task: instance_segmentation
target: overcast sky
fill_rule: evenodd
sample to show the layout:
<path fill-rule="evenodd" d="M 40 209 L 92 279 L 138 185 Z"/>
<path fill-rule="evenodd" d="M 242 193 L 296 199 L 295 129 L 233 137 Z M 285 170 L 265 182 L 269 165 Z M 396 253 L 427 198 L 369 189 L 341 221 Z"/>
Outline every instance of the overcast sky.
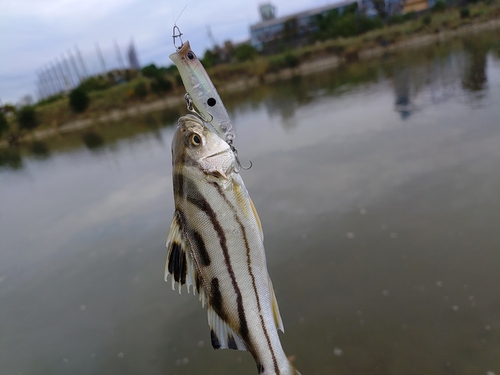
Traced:
<path fill-rule="evenodd" d="M 0 103 L 17 103 L 24 95 L 31 94 L 36 100 L 36 85 L 37 71 L 69 56 L 69 50 L 74 56 L 76 45 L 79 49 L 89 70 L 96 73 L 100 68 L 95 46 L 97 41 L 101 49 L 108 69 L 119 65 L 114 45 L 117 41 L 125 60 L 126 48 L 133 37 L 138 53 L 139 61 L 142 66 L 152 63 L 162 66 L 171 65 L 168 55 L 174 51 L 171 38 L 174 19 L 179 17 L 177 24 L 195 52 L 200 55 L 212 45 L 206 33 L 209 25 L 216 40 L 219 44 L 227 40 L 237 42 L 249 39 L 249 25 L 259 21 L 258 4 L 264 1 L 252 0 L 219 0 L 215 1 L 189 0 L 178 1 L 170 0 L 0 0 Z M 278 17 L 334 2 L 334 0 L 273 0 Z"/>

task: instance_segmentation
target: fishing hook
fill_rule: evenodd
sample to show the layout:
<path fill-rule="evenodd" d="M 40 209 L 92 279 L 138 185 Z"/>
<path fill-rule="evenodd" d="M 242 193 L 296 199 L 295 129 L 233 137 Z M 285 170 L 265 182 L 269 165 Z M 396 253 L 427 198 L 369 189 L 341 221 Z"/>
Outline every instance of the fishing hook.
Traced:
<path fill-rule="evenodd" d="M 186 101 L 188 110 L 196 115 L 202 120 L 209 123 L 213 120 L 213 116 L 211 115 L 210 114 L 211 118 L 210 120 L 207 119 L 200 113 L 195 109 L 193 101 L 189 94 L 190 93 L 186 93 L 184 97 L 184 98 Z"/>
<path fill-rule="evenodd" d="M 182 40 L 182 33 L 176 24 L 173 28 L 173 33 L 172 38 L 173 36 L 173 41 L 174 47 L 178 50 L 182 47 L 184 43 Z M 178 47 L 176 44 L 176 38 L 179 38 L 181 44 Z M 176 32 L 177 29 L 177 34 Z"/>
<path fill-rule="evenodd" d="M 253 165 L 253 164 L 251 160 L 249 160 L 250 164 L 248 167 L 244 167 L 241 163 L 239 159 L 238 152 L 234 146 L 233 146 L 231 141 L 230 141 L 226 143 L 228 143 L 235 156 L 236 162 L 238 166 L 235 170 L 236 173 L 239 173 L 240 169 L 247 170 L 249 170 Z"/>
<path fill-rule="evenodd" d="M 213 120 L 213 116 L 211 114 L 211 120 L 208 120 L 204 118 L 202 114 L 201 114 L 195 109 L 193 101 L 189 94 L 190 93 L 186 93 L 184 97 L 186 101 L 187 107 L 187 109 L 203 121 L 209 123 Z M 226 141 L 235 155 L 236 162 L 238 167 L 234 169 L 236 173 L 239 173 L 240 169 L 247 170 L 249 170 L 253 165 L 252 161 L 250 159 L 249 161 L 250 165 L 248 167 L 244 167 L 241 163 L 238 154 L 238 152 L 232 143 L 232 140 L 228 140 L 230 141 Z"/>

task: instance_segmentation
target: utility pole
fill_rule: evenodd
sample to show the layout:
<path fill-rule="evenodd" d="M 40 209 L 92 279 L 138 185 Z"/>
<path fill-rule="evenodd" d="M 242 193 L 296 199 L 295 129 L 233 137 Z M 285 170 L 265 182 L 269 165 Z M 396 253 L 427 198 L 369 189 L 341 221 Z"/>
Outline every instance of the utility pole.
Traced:
<path fill-rule="evenodd" d="M 104 59 L 99 46 L 98 42 L 95 42 L 95 45 L 98 57 L 100 61 L 102 70 L 102 74 L 105 75 L 106 73 L 106 68 Z"/>
<path fill-rule="evenodd" d="M 43 77 L 40 69 L 36 71 L 37 79 L 37 86 L 38 96 L 39 100 L 40 100 L 46 97 L 46 94 L 43 85 Z"/>
<path fill-rule="evenodd" d="M 54 78 L 54 83 L 56 87 L 56 94 L 64 90 L 62 83 L 61 85 L 61 80 L 57 72 L 57 70 L 53 62 L 51 64 L 52 68 L 51 69 L 51 73 Z"/>
<path fill-rule="evenodd" d="M 48 90 L 50 93 L 50 95 L 54 95 L 56 92 L 57 91 L 54 84 L 52 76 L 51 76 L 49 68 L 46 65 L 44 68 L 45 70 L 44 75 L 45 73 L 46 80 L 48 84 Z"/>
<path fill-rule="evenodd" d="M 63 58 L 62 62 L 66 72 L 69 78 L 69 81 L 71 88 L 75 87 L 76 85 L 71 72 L 69 68 L 69 66 L 66 59 L 63 53 L 62 58 Z"/>
<path fill-rule="evenodd" d="M 211 27 L 210 25 L 207 25 L 207 33 L 208 37 L 212 44 L 215 50 L 216 47 L 217 49 L 217 44 L 212 32 Z"/>
<path fill-rule="evenodd" d="M 89 75 L 85 65 L 84 60 L 83 60 L 80 52 L 77 45 L 75 45 L 75 49 L 77 53 L 77 56 L 84 73 L 84 77 L 87 78 L 89 77 Z"/>
<path fill-rule="evenodd" d="M 117 59 L 119 63 L 120 68 L 123 70 L 125 69 L 125 67 L 121 53 L 119 46 L 115 38 L 114 42 L 115 50 L 117 57 Z"/>
<path fill-rule="evenodd" d="M 72 54 L 71 55 L 71 50 L 68 50 L 68 52 L 71 64 L 75 72 L 78 79 L 78 84 L 80 84 L 82 80 L 82 76 L 81 76 L 79 71 Z"/>
<path fill-rule="evenodd" d="M 69 88 L 69 84 L 68 79 L 64 73 L 62 66 L 58 59 L 56 58 L 55 60 L 57 64 L 58 65 L 56 65 L 60 73 L 63 80 L 63 91 L 67 91 Z"/>

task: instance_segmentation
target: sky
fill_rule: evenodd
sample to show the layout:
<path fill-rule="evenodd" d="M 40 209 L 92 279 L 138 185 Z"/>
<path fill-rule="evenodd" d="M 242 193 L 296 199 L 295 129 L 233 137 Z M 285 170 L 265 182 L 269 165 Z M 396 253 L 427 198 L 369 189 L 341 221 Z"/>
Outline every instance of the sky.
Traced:
<path fill-rule="evenodd" d="M 168 57 L 174 50 L 172 42 L 172 28 L 175 20 L 183 34 L 183 40 L 189 40 L 195 53 L 202 56 L 205 50 L 212 46 L 206 29 L 210 27 L 215 40 L 220 44 L 227 40 L 239 42 L 249 39 L 249 26 L 260 21 L 258 4 L 266 1 L 244 0 L 185 0 L 181 1 L 165 0 L 0 0 L 0 104 L 18 104 L 27 94 L 37 99 L 36 81 L 38 72 L 63 60 L 69 58 L 70 53 L 76 58 L 75 45 L 80 50 L 88 70 L 95 74 L 101 69 L 96 50 L 96 42 L 101 49 L 107 69 L 120 67 L 114 44 L 117 43 L 126 62 L 126 50 L 133 39 L 141 66 L 153 63 L 160 66 L 170 66 L 171 62 Z M 279 17 L 335 2 L 334 0 L 271 0 Z"/>

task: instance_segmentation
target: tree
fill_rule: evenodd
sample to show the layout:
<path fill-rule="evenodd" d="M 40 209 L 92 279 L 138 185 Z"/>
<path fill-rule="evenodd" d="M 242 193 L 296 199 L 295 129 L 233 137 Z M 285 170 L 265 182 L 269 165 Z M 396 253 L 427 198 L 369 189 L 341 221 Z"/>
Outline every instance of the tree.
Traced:
<path fill-rule="evenodd" d="M 386 10 L 386 1 L 384 0 L 373 0 L 373 4 L 377 12 L 379 17 L 384 19 L 386 16 L 387 15 Z"/>
<path fill-rule="evenodd" d="M 167 79 L 164 75 L 159 74 L 159 75 L 152 79 L 151 82 L 151 90 L 156 93 L 159 94 L 168 92 L 172 89 L 172 85 L 171 81 Z"/>
<path fill-rule="evenodd" d="M 81 113 L 85 111 L 88 107 L 90 100 L 88 95 L 83 89 L 79 88 L 74 88 L 76 89 L 72 90 L 69 96 L 69 103 L 72 110 L 77 113 Z"/>
<path fill-rule="evenodd" d="M 254 47 L 247 43 L 244 43 L 239 45 L 233 50 L 233 54 L 239 62 L 247 61 L 248 60 L 252 60 L 256 57 L 257 53 L 257 51 Z"/>
<path fill-rule="evenodd" d="M 155 64 L 151 64 L 146 66 L 141 69 L 141 73 L 146 77 L 151 78 L 157 77 L 159 75 L 160 71 L 156 66 Z"/>
<path fill-rule="evenodd" d="M 9 125 L 6 117 L 4 113 L 0 111 L 0 136 L 3 136 L 1 135 L 9 130 Z"/>
<path fill-rule="evenodd" d="M 26 105 L 28 106 L 24 106 L 19 110 L 17 112 L 17 119 L 19 126 L 20 129 L 32 130 L 38 126 L 38 121 L 35 109 L 33 106 Z"/>

